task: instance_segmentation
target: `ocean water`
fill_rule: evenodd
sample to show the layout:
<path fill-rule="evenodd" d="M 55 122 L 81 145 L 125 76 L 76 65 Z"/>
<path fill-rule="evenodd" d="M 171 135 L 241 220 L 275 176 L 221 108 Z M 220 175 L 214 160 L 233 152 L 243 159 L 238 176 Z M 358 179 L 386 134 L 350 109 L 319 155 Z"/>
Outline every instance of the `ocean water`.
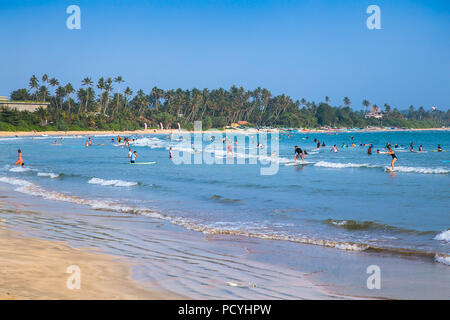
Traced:
<path fill-rule="evenodd" d="M 129 147 L 138 152 L 138 162 L 157 162 L 152 165 L 129 165 L 128 148 L 111 141 L 112 136 L 93 136 L 93 147 L 84 148 L 86 137 L 21 137 L 0 139 L 0 185 L 24 196 L 42 201 L 71 213 L 69 229 L 77 230 L 77 219 L 85 209 L 95 213 L 83 217 L 83 224 L 93 224 L 85 233 L 85 237 L 98 237 L 102 230 L 101 224 L 94 224 L 95 216 L 126 217 L 126 221 L 118 218 L 107 224 L 116 231 L 111 237 L 118 237 L 117 242 L 103 246 L 120 253 L 121 240 L 131 244 L 135 235 L 136 248 L 127 247 L 127 257 L 145 261 L 146 234 L 151 235 L 153 223 L 160 223 L 176 237 L 177 233 L 202 235 L 208 239 L 225 240 L 239 248 L 242 242 L 250 241 L 246 248 L 255 246 L 252 258 L 257 261 L 307 272 L 326 270 L 317 281 L 334 283 L 339 288 L 333 291 L 347 294 L 374 295 L 354 288 L 349 278 L 332 276 L 330 266 L 322 263 L 325 259 L 312 259 L 307 263 L 293 253 L 300 248 L 311 256 L 322 254 L 345 262 L 349 253 L 354 264 L 359 264 L 369 256 L 372 261 L 394 259 L 398 263 L 411 266 L 420 261 L 419 271 L 427 270 L 431 287 L 450 280 L 450 192 L 450 135 L 448 131 L 357 133 L 322 133 L 300 133 L 260 136 L 264 149 L 255 148 L 254 136 L 238 135 L 239 144 L 233 146 L 233 157 L 228 153 L 219 135 L 213 144 L 207 136 L 192 146 L 188 140 L 180 141 L 175 134 L 172 141 L 168 135 L 137 135 Z M 376 153 L 377 148 L 383 151 L 387 142 L 400 145 L 395 150 L 398 159 L 395 172 L 386 172 L 392 157 Z M 235 293 L 217 294 L 197 286 L 197 297 L 264 297 L 261 293 L 241 295 Z M 308 151 L 307 165 L 284 166 L 292 161 L 295 144 Z M 187 163 L 206 156 L 218 162 L 235 162 L 226 164 L 186 163 L 176 164 L 168 158 L 171 146 L 177 161 L 183 157 Z M 18 147 L 23 150 L 25 168 L 13 167 Z M 378 295 L 389 297 L 402 297 L 407 286 L 403 284 L 402 288 Z M 52 219 L 52 227 L 44 228 L 46 234 L 58 239 L 57 221 Z M 413 140 L 416 151 L 421 144 L 426 153 L 409 152 L 409 145 Z M 277 167 L 275 174 L 263 175 L 261 169 L 270 166 Z M 281 291 L 277 297 L 295 297 L 294 293 Z M 327 144 L 316 151 L 315 138 Z M 372 156 L 362 144 L 374 144 Z M 438 143 L 449 152 L 435 152 Z M 340 150 L 336 154 L 330 150 L 335 143 Z M 47 213 L 54 219 L 62 219 L 55 213 Z M 64 240 L 73 240 L 77 237 L 65 235 Z M 138 272 L 145 279 L 145 267 Z M 150 228 L 140 229 L 143 223 L 148 223 Z M 9 213 L 6 217 L 10 220 L 15 218 Z M 57 139 L 61 145 L 51 145 Z M 29 219 L 20 223 L 30 224 Z M 352 140 L 357 147 L 351 147 Z"/>

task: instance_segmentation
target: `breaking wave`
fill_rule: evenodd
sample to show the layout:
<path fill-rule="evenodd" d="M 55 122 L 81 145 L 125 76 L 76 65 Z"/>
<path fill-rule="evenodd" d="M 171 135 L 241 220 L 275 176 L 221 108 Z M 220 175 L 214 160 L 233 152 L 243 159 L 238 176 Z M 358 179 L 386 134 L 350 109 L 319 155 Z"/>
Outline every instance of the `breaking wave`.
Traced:
<path fill-rule="evenodd" d="M 48 177 L 52 179 L 54 179 L 60 177 L 60 174 L 49 173 L 45 172 L 38 172 L 37 175 L 41 177 Z"/>
<path fill-rule="evenodd" d="M 354 163 L 333 163 L 324 161 L 320 161 L 314 164 L 314 165 L 319 167 L 336 168 L 364 168 L 362 167 L 370 168 L 374 168 L 379 167 L 379 166 L 367 164 L 367 163 L 358 164 Z"/>
<path fill-rule="evenodd" d="M 180 217 L 176 217 L 165 214 L 146 208 L 141 208 L 124 204 L 119 202 L 108 200 L 104 200 L 86 199 L 75 196 L 49 190 L 25 180 L 8 177 L 0 177 L 0 182 L 6 183 L 17 186 L 16 191 L 50 200 L 62 201 L 82 205 L 86 205 L 96 210 L 100 210 L 111 211 L 120 213 L 144 215 L 170 222 L 170 223 L 184 227 L 189 230 L 200 232 L 211 235 L 229 235 L 263 239 L 268 240 L 278 240 L 306 244 L 310 244 L 343 250 L 350 251 L 360 251 L 387 252 L 398 254 L 415 255 L 430 258 L 434 258 L 434 261 L 449 265 L 450 257 L 444 254 L 399 248 L 379 247 L 359 242 L 341 241 L 312 238 L 306 235 L 290 235 L 275 231 L 252 231 L 247 228 L 219 227 L 217 223 L 214 226 L 201 224 L 201 221 Z"/>
<path fill-rule="evenodd" d="M 125 187 L 129 187 L 133 186 L 138 185 L 138 182 L 130 182 L 119 180 L 106 180 L 99 178 L 94 177 L 87 182 L 90 184 L 95 184 L 105 186 Z"/>
<path fill-rule="evenodd" d="M 443 231 L 437 235 L 432 239 L 437 240 L 443 241 L 450 242 L 450 228 L 449 230 Z"/>
<path fill-rule="evenodd" d="M 449 174 L 450 170 L 449 170 L 442 168 L 436 168 L 416 167 L 409 167 L 399 166 L 394 168 L 396 172 L 413 173 L 432 174 Z"/>

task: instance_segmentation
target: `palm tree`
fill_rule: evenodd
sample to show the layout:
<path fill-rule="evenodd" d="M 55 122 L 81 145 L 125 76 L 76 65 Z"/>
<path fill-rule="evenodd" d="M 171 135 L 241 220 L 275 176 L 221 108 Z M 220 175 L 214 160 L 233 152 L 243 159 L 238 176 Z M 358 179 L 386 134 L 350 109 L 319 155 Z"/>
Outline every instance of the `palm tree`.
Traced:
<path fill-rule="evenodd" d="M 42 77 L 42 82 L 46 83 L 46 89 L 49 83 L 49 78 L 47 74 L 44 74 Z M 44 96 L 43 98 L 45 102 L 46 100 L 46 94 L 49 92 L 47 91 L 44 92 Z"/>
<path fill-rule="evenodd" d="M 346 107 L 349 107 L 351 103 L 350 99 L 346 96 L 347 97 L 344 97 L 343 101 Z"/>
<path fill-rule="evenodd" d="M 117 76 L 114 80 L 114 82 L 118 83 L 117 99 L 116 108 L 116 112 L 118 113 L 120 93 L 120 83 L 124 81 L 121 76 Z"/>
<path fill-rule="evenodd" d="M 328 96 L 326 96 L 325 99 L 325 100 L 327 104 L 330 100 Z"/>
<path fill-rule="evenodd" d="M 385 103 L 384 105 L 385 109 L 385 111 L 388 115 L 391 111 L 391 106 L 389 104 Z"/>
<path fill-rule="evenodd" d="M 55 91 L 54 87 L 59 86 L 59 81 L 57 79 L 53 78 L 51 78 L 49 82 L 50 84 L 50 86 L 52 86 L 54 90 L 54 96 L 56 92 Z M 56 97 L 55 99 L 55 103 L 57 104 Z"/>
<path fill-rule="evenodd" d="M 86 92 L 85 110 L 86 113 L 88 109 L 89 93 L 90 90 L 89 89 L 92 85 L 93 83 L 89 77 L 83 78 L 82 85 L 87 87 Z"/>
<path fill-rule="evenodd" d="M 34 89 L 35 102 L 36 101 L 37 93 L 38 87 L 39 89 L 39 81 L 35 75 L 34 75 L 30 78 L 29 87 L 32 89 Z"/>
<path fill-rule="evenodd" d="M 156 111 L 158 111 L 159 100 L 163 95 L 163 90 L 160 89 L 155 86 L 152 90 L 152 94 L 154 98 L 155 108 Z"/>
<path fill-rule="evenodd" d="M 304 106 L 305 106 L 307 101 L 305 100 L 307 99 L 303 98 L 300 100 L 300 103 Z"/>
<path fill-rule="evenodd" d="M 106 113 L 109 106 L 110 91 L 113 89 L 112 86 L 112 80 L 109 76 L 109 78 L 107 78 L 105 85 L 105 89 L 107 93 L 107 100 L 105 105 L 105 109 L 104 112 Z"/>
<path fill-rule="evenodd" d="M 370 102 L 368 100 L 364 99 L 362 103 L 365 108 L 365 112 L 367 115 L 367 109 L 370 104 Z"/>
<path fill-rule="evenodd" d="M 45 99 L 45 97 L 49 95 L 49 94 L 48 90 L 46 86 L 42 85 L 39 89 L 39 93 L 38 94 L 40 100 L 42 96 L 43 101 L 47 101 Z"/>
<path fill-rule="evenodd" d="M 74 93 L 75 91 L 71 84 L 72 83 L 66 83 L 68 84 L 64 87 L 67 98 L 68 104 L 68 111 L 70 115 L 71 110 L 71 106 L 70 102 L 71 98 L 70 95 Z"/>
<path fill-rule="evenodd" d="M 100 95 L 100 110 L 102 110 L 102 105 L 103 91 L 105 88 L 105 81 L 103 77 L 101 77 L 98 81 L 97 86 L 98 90 L 99 88 L 101 92 Z"/>
<path fill-rule="evenodd" d="M 128 97 L 130 97 L 133 93 L 133 91 L 128 87 L 127 86 L 124 92 L 125 100 L 125 108 L 127 107 L 128 101 Z"/>

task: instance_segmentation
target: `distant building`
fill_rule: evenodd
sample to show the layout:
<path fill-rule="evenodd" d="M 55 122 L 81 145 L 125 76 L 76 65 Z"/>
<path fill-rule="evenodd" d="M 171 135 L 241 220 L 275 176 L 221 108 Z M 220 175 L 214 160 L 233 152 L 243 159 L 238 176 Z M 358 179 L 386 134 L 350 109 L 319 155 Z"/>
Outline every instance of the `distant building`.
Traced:
<path fill-rule="evenodd" d="M 51 104 L 49 102 L 45 102 L 23 101 L 8 101 L 8 98 L 4 96 L 0 96 L 0 108 L 2 107 L 6 107 L 10 109 L 16 109 L 19 111 L 25 111 L 34 112 L 41 107 L 45 109 L 46 108 Z"/>
<path fill-rule="evenodd" d="M 378 108 L 380 107 L 373 105 L 375 106 L 371 106 L 370 111 L 370 112 L 365 115 L 365 118 L 372 118 L 381 119 L 383 116 L 383 112 Z"/>

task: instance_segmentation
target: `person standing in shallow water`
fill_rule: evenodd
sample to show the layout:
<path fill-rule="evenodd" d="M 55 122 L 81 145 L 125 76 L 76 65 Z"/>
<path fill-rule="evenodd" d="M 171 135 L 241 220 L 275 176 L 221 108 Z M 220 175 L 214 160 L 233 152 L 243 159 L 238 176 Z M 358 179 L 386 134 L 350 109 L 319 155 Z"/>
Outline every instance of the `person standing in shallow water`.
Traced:
<path fill-rule="evenodd" d="M 14 165 L 16 166 L 17 165 L 24 166 L 23 157 L 21 149 L 18 149 L 18 158 Z"/>

